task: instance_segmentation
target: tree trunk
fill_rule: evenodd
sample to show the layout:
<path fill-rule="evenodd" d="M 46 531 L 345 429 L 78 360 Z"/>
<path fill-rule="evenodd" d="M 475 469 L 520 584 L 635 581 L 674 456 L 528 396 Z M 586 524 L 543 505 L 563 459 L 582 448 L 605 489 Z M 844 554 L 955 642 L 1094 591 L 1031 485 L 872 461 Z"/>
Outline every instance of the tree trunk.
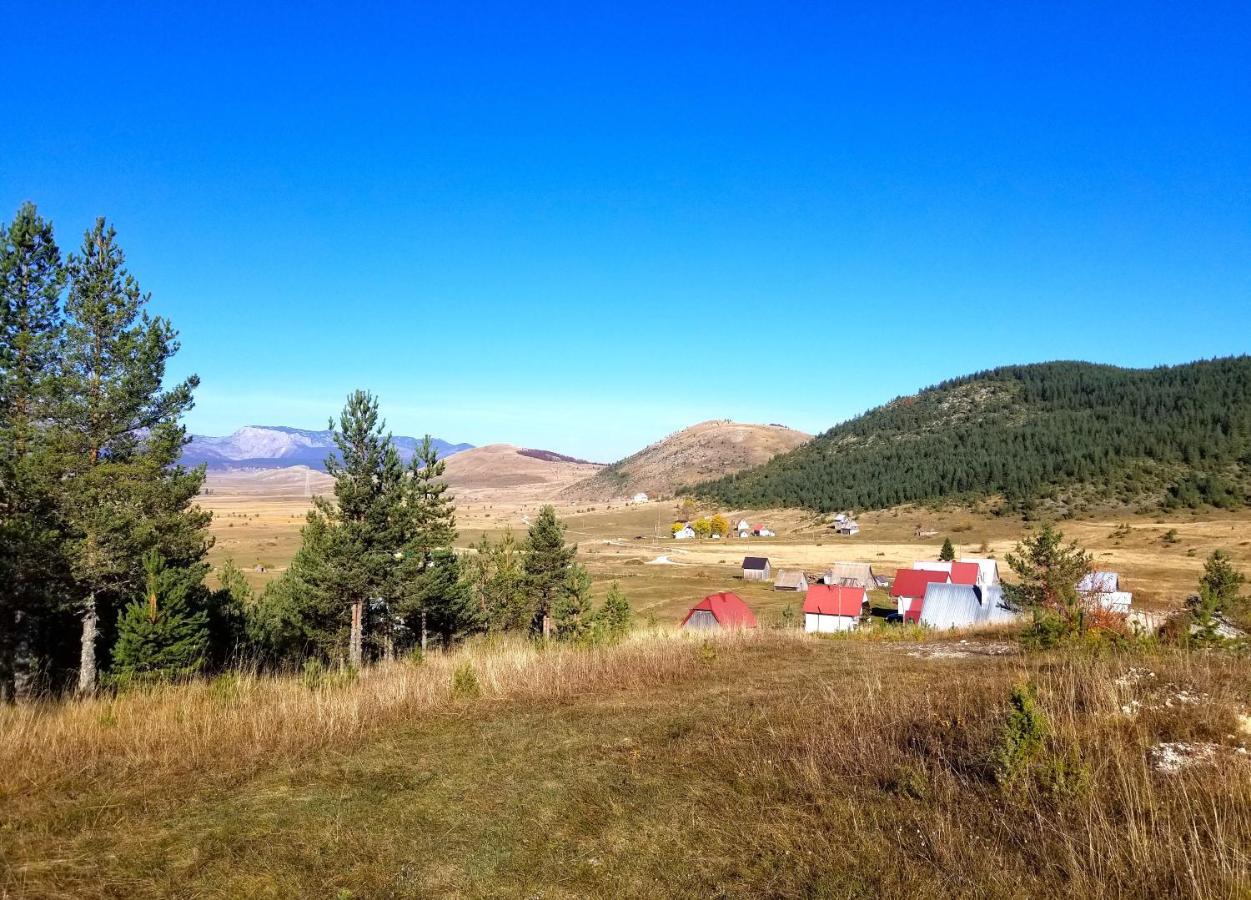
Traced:
<path fill-rule="evenodd" d="M 351 610 L 351 627 L 349 645 L 349 665 L 353 668 L 359 669 L 362 662 L 363 602 L 358 600 L 352 603 Z"/>
<path fill-rule="evenodd" d="M 93 592 L 88 599 L 87 606 L 82 618 L 79 676 L 77 690 L 78 695 L 89 695 L 95 692 L 97 676 L 96 643 L 98 628 L 98 612 L 95 595 Z"/>
<path fill-rule="evenodd" d="M 551 634 L 552 620 L 550 615 L 544 614 L 542 618 L 542 635 L 545 640 L 550 638 Z"/>
<path fill-rule="evenodd" d="M 423 605 L 421 612 L 421 624 L 420 645 L 423 656 L 427 648 L 427 622 L 426 611 Z"/>
<path fill-rule="evenodd" d="M 19 620 L 16 609 L 5 606 L 3 610 L 3 621 L 0 621 L 0 703 L 11 703 L 16 701 L 17 686 L 16 668 L 18 637 L 17 633 Z"/>

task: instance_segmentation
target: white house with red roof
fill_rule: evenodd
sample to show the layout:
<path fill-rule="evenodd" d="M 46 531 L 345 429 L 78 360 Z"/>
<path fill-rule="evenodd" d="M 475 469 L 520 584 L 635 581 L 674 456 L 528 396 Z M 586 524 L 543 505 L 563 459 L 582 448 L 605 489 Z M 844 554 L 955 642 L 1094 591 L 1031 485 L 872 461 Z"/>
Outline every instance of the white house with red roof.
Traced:
<path fill-rule="evenodd" d="M 914 568 L 898 570 L 890 591 L 891 596 L 896 599 L 898 612 L 908 621 L 913 622 L 918 621 L 922 601 L 929 585 L 935 583 L 947 584 L 952 582 L 950 571 Z"/>
<path fill-rule="evenodd" d="M 859 626 L 866 596 L 864 588 L 839 585 L 812 585 L 807 590 L 803 608 L 806 633 L 831 633 L 851 630 Z"/>

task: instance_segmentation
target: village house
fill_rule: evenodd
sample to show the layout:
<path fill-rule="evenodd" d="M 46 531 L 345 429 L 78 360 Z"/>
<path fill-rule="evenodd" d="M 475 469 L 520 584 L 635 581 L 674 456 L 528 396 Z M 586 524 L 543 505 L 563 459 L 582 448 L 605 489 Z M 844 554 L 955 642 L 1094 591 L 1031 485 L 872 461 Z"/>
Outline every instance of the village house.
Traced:
<path fill-rule="evenodd" d="M 744 558 L 742 565 L 744 581 L 767 581 L 771 579 L 771 565 L 768 558 L 749 556 Z"/>
<path fill-rule="evenodd" d="M 1000 584 L 1000 579 L 997 561 L 993 559 L 983 558 L 963 557 L 960 562 L 976 564 L 979 569 L 978 586 L 984 588 Z"/>
<path fill-rule="evenodd" d="M 829 633 L 851 630 L 859 626 L 866 595 L 862 588 L 838 585 L 814 585 L 808 588 L 803 606 L 805 631 L 811 633 Z"/>
<path fill-rule="evenodd" d="M 805 572 L 801 569 L 779 569 L 775 578 L 774 589 L 789 591 L 807 591 L 809 586 Z"/>
<path fill-rule="evenodd" d="M 878 587 L 877 580 L 869 563 L 849 562 L 835 562 L 832 567 L 825 572 L 822 579 L 825 584 L 830 585 L 858 586 L 867 591 Z"/>
<path fill-rule="evenodd" d="M 682 629 L 697 630 L 731 630 L 753 628 L 757 628 L 757 621 L 753 612 L 738 595 L 728 592 L 721 592 L 706 597 L 689 611 L 681 624 Z"/>
<path fill-rule="evenodd" d="M 673 535 L 674 539 L 679 540 L 684 540 L 696 538 L 696 534 L 690 523 L 686 523 L 684 527 L 674 532 Z"/>
<path fill-rule="evenodd" d="M 890 594 L 897 602 L 898 613 L 907 621 L 914 623 L 918 621 L 921 600 L 923 599 L 930 584 L 951 582 L 949 572 L 912 568 L 914 569 L 899 569 L 890 590 Z"/>
<path fill-rule="evenodd" d="M 853 536 L 858 534 L 860 530 L 858 523 L 850 518 L 835 524 L 835 532 L 840 535 Z"/>
<path fill-rule="evenodd" d="M 934 582 L 929 584 L 920 602 L 920 609 L 916 619 L 920 624 L 937 629 L 965 628 L 983 625 L 1001 624 L 1018 620 L 1019 614 L 1005 605 L 1001 588 L 997 584 L 984 588 L 969 585 Z"/>
<path fill-rule="evenodd" d="M 639 492 L 634 495 L 629 502 L 633 504 L 640 504 L 647 503 L 649 498 L 647 494 L 643 492 Z"/>
<path fill-rule="evenodd" d="M 1115 612 L 1128 615 L 1132 604 L 1132 593 L 1120 590 L 1118 574 L 1114 572 L 1096 571 L 1087 574 L 1078 583 L 1077 590 L 1088 603 Z"/>

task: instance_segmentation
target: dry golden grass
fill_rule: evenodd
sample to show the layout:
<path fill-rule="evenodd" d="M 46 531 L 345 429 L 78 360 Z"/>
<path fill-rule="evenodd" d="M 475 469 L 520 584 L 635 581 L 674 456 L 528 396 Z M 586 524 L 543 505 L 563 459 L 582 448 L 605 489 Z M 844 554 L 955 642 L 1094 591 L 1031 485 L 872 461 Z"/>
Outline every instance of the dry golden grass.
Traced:
<path fill-rule="evenodd" d="M 296 679 L 245 678 L 2 713 L 0 733 L 0 897 L 165 897 L 681 896 L 1238 897 L 1251 889 L 1251 764 L 1244 752 L 1251 673 L 1241 657 L 1167 651 L 1014 653 L 1001 635 L 891 643 L 766 632 L 711 641 L 665 633 L 639 634 L 618 648 L 542 650 L 512 641 L 380 668 L 311 690 Z M 1046 723 L 1038 752 L 1004 779 L 995 764 L 1007 729 L 1010 691 L 1018 684 L 1032 684 Z M 1191 764 L 1169 773 L 1154 764 L 1161 741 L 1197 748 Z M 457 670 L 471 665 L 482 692 L 454 691 Z"/>

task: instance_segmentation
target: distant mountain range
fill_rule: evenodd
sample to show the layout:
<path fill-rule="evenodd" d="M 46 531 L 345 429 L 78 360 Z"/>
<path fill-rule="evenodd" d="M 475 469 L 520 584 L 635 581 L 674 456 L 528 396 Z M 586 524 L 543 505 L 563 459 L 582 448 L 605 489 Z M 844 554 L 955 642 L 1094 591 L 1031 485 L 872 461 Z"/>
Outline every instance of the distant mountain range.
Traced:
<path fill-rule="evenodd" d="M 316 431 L 280 426 L 246 426 L 227 436 L 221 437 L 193 435 L 190 443 L 185 447 L 182 459 L 183 465 L 192 466 L 204 464 L 211 470 L 236 469 L 268 469 L 302 465 L 324 472 L 326 459 L 335 449 L 331 430 Z M 420 438 L 394 435 L 393 440 L 405 464 L 410 460 L 420 443 Z M 466 442 L 455 444 L 432 437 L 432 442 L 442 458 L 474 447 Z"/>

